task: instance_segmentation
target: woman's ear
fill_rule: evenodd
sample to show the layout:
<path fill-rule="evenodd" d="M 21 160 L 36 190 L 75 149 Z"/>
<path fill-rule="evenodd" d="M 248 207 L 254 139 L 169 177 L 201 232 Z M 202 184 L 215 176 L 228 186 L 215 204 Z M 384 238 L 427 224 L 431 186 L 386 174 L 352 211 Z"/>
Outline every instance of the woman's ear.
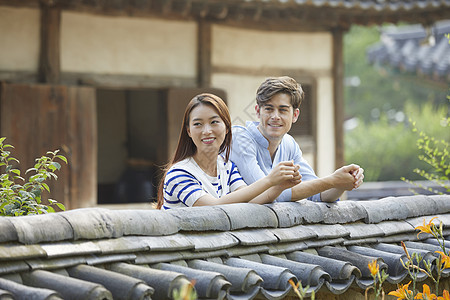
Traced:
<path fill-rule="evenodd" d="M 294 108 L 293 117 L 293 121 L 291 122 L 295 123 L 298 119 L 300 114 L 300 111 L 297 107 L 295 110 Z"/>
<path fill-rule="evenodd" d="M 190 133 L 190 129 L 189 126 L 186 126 L 186 129 L 188 136 L 192 138 Z"/>

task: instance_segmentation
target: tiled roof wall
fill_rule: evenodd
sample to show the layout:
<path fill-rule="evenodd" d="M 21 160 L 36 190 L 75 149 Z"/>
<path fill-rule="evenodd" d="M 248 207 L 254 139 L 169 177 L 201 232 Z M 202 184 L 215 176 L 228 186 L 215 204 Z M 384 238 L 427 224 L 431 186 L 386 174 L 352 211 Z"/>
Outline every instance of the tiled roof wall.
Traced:
<path fill-rule="evenodd" d="M 382 32 L 380 42 L 368 48 L 367 53 L 368 61 L 373 64 L 388 64 L 393 67 L 409 73 L 415 73 L 442 80 L 450 81 L 450 48 L 449 39 L 444 35 L 450 33 L 450 20 L 444 20 L 437 23 L 430 28 L 430 35 L 427 36 L 426 29 L 421 25 L 417 25 L 398 27 L 389 27 Z"/>
<path fill-rule="evenodd" d="M 0 219 L 0 299 L 125 299 L 169 299 L 174 290 L 195 280 L 194 288 L 200 298 L 226 299 L 252 299 L 258 296 L 269 299 L 280 299 L 293 294 L 289 279 L 310 286 L 308 293 L 319 290 L 339 294 L 345 293 L 351 286 L 362 291 L 374 283 L 366 265 L 375 258 L 389 275 L 388 283 L 400 283 L 408 276 L 400 261 L 405 255 L 399 241 L 405 241 L 410 252 L 417 252 L 431 262 L 436 261 L 438 247 L 428 234 L 421 234 L 418 239 L 415 227 L 436 216 L 443 222 L 446 235 L 450 226 L 450 196 L 419 196 L 389 197 L 374 201 L 341 201 L 333 204 L 309 202 L 305 200 L 295 203 L 278 203 L 267 205 L 241 204 L 179 209 L 167 211 L 151 210 L 111 210 L 96 208 L 79 209 L 53 214 Z M 424 280 L 427 276 L 421 275 L 418 280 Z"/>

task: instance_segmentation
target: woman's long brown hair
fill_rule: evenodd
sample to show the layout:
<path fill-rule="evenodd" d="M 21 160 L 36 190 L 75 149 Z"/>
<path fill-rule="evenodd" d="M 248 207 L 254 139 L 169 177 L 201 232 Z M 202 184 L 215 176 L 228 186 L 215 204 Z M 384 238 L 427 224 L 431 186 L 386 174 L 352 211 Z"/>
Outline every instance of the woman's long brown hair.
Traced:
<path fill-rule="evenodd" d="M 164 202 L 164 183 L 167 172 L 174 164 L 194 155 L 196 153 L 197 149 L 194 143 L 188 134 L 187 129 L 189 125 L 189 119 L 191 111 L 196 107 L 200 105 L 210 105 L 215 109 L 225 124 L 227 133 L 223 142 L 219 149 L 219 153 L 223 153 L 225 157 L 225 161 L 228 161 L 230 155 L 232 134 L 231 129 L 231 119 L 228 108 L 221 98 L 212 94 L 204 93 L 196 96 L 190 101 L 185 110 L 183 121 L 177 146 L 174 156 L 164 169 L 164 173 L 158 186 L 157 201 L 156 209 L 161 209 Z"/>

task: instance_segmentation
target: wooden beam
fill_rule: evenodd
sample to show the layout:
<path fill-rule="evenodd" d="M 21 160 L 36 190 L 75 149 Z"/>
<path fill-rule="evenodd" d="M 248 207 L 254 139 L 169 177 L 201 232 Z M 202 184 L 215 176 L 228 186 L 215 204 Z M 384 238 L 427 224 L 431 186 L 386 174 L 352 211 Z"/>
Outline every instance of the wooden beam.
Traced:
<path fill-rule="evenodd" d="M 205 20 L 200 20 L 198 23 L 198 41 L 197 45 L 198 49 L 198 55 L 197 59 L 198 63 L 197 74 L 198 72 L 198 87 L 210 87 L 211 83 L 211 72 L 212 68 L 211 55 L 212 50 L 211 49 L 212 45 L 211 36 L 211 24 Z"/>
<path fill-rule="evenodd" d="M 344 165 L 345 161 L 344 156 L 344 135 L 343 131 L 344 115 L 344 94 L 343 85 L 344 73 L 343 50 L 343 37 L 344 31 L 340 28 L 336 28 L 332 30 L 333 38 L 333 70 L 334 112 L 335 149 L 335 168 L 338 168 Z"/>
<path fill-rule="evenodd" d="M 40 53 L 39 66 L 39 82 L 44 83 L 58 84 L 60 80 L 60 30 L 61 12 L 59 8 L 48 6 L 44 4 L 41 7 Z"/>

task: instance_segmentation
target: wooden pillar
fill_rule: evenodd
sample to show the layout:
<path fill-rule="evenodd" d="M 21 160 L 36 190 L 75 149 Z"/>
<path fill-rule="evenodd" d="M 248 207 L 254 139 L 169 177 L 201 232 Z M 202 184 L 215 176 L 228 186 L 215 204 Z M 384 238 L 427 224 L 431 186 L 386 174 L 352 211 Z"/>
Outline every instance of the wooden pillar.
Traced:
<path fill-rule="evenodd" d="M 198 75 L 198 87 L 210 87 L 211 83 L 211 49 L 212 45 L 211 36 L 211 24 L 203 19 L 198 22 L 198 41 L 197 45 L 198 49 L 197 54 L 198 55 L 197 59 L 198 65 L 197 69 Z"/>
<path fill-rule="evenodd" d="M 60 80 L 60 29 L 61 13 L 60 9 L 55 7 L 43 4 L 41 6 L 41 19 L 40 42 L 39 74 L 39 82 L 41 83 L 58 84 Z"/>
<path fill-rule="evenodd" d="M 336 28 L 332 31 L 333 37 L 333 85 L 334 121 L 335 145 L 335 168 L 338 168 L 344 165 L 345 161 L 344 156 L 344 134 L 343 130 L 344 116 L 344 92 L 343 88 L 344 76 L 343 49 L 343 39 L 344 29 Z"/>

